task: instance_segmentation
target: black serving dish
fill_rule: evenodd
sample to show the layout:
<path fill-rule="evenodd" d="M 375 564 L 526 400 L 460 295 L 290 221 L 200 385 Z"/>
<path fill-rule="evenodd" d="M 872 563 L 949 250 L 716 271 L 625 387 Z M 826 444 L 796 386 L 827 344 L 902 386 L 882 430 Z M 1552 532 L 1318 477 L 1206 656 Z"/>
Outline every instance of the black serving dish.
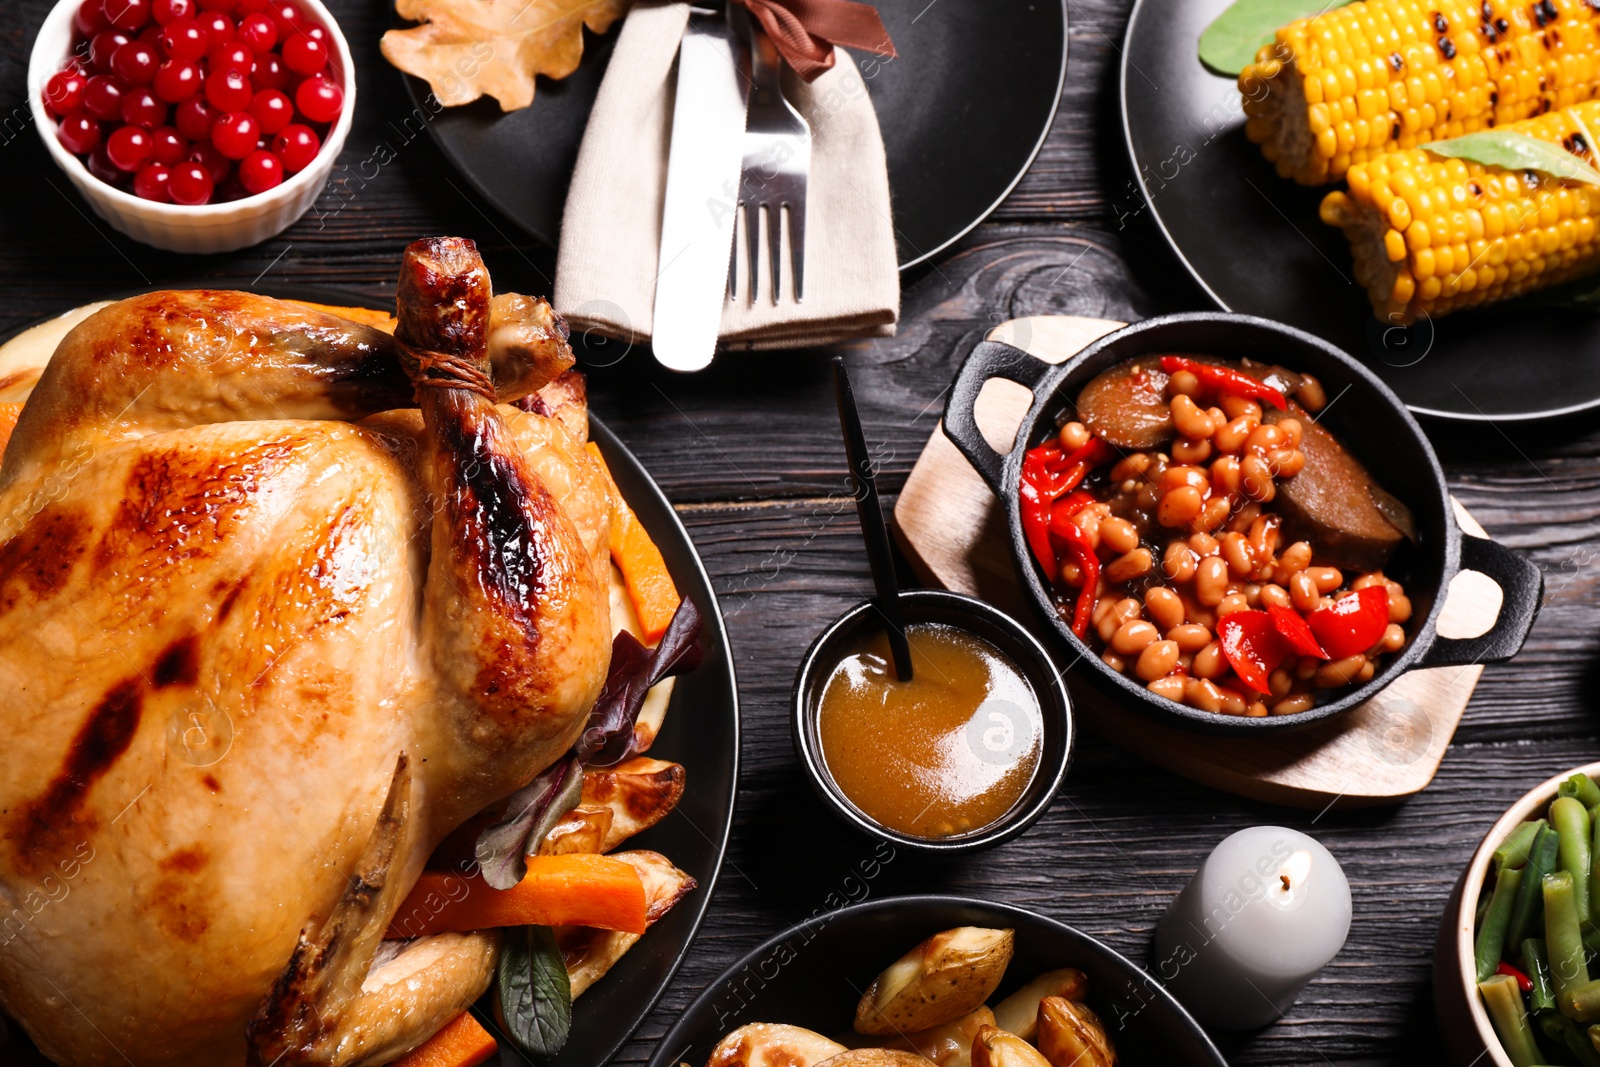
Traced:
<path fill-rule="evenodd" d="M 1401 400 L 1369 370 L 1321 338 L 1269 320 L 1229 313 L 1203 312 L 1157 317 L 1105 336 L 1063 364 L 1049 364 L 1001 342 L 980 342 L 959 371 L 944 413 L 944 431 L 997 494 L 1005 511 L 1014 563 L 1029 600 L 1072 658 L 1072 667 L 1119 701 L 1159 720 L 1202 732 L 1249 735 L 1296 730 L 1349 711 L 1412 669 L 1505 661 L 1518 653 L 1537 614 L 1543 595 L 1543 572 L 1523 557 L 1487 539 L 1463 536 L 1453 516 L 1449 491 L 1433 448 Z M 1308 711 L 1292 715 L 1245 718 L 1205 712 L 1155 696 L 1140 683 L 1110 668 L 1058 615 L 1025 542 L 1017 504 L 1022 454 L 1055 431 L 1054 415 L 1072 405 L 1082 387 L 1103 370 L 1139 356 L 1166 352 L 1188 352 L 1274 363 L 1318 376 L 1331 399 L 1318 420 L 1361 460 L 1380 483 L 1412 509 L 1418 526 L 1418 542 L 1402 546 L 1385 571 L 1404 584 L 1413 605 L 1406 646 L 1364 685 L 1349 688 Z M 1503 602 L 1495 624 L 1478 638 L 1440 638 L 1435 627 L 1451 580 L 1461 569 L 1482 572 L 1502 587 Z M 996 453 L 974 422 L 973 408 L 984 383 L 993 378 L 1012 380 L 1033 390 L 1034 400 L 1009 453 Z"/>
<path fill-rule="evenodd" d="M 941 590 L 912 590 L 899 594 L 905 623 L 943 623 L 986 639 L 1011 660 L 1030 684 L 1040 705 L 1043 733 L 1038 767 L 1024 795 L 1001 819 L 985 827 L 948 838 L 920 838 L 888 829 L 860 810 L 835 783 L 822 755 L 817 729 L 821 690 L 842 653 L 865 631 L 885 624 L 871 601 L 861 603 L 834 622 L 811 645 L 802 660 L 792 693 L 792 740 L 817 796 L 850 826 L 868 836 L 921 856 L 940 857 L 962 855 L 997 845 L 1020 834 L 1048 809 L 1061 785 L 1071 761 L 1075 738 L 1070 698 L 1046 649 L 1016 620 L 983 601 Z"/>
<path fill-rule="evenodd" d="M 1043 971 L 1071 966 L 1084 971 L 1089 981 L 1088 1005 L 1099 1015 L 1117 1049 L 1119 1062 L 1167 1067 L 1226 1067 L 1226 1062 L 1198 1024 L 1150 975 L 1104 944 L 1069 926 L 1012 906 L 950 896 L 914 896 L 877 900 L 818 914 L 763 943 L 719 975 L 689 1007 L 659 1043 L 648 1067 L 702 1067 L 716 1043 L 737 1027 L 757 1022 L 794 1024 L 830 1036 L 849 1030 L 857 1001 L 878 972 L 928 936 L 959 925 L 1014 928 L 1016 953 L 992 1002 L 1007 995 Z"/>

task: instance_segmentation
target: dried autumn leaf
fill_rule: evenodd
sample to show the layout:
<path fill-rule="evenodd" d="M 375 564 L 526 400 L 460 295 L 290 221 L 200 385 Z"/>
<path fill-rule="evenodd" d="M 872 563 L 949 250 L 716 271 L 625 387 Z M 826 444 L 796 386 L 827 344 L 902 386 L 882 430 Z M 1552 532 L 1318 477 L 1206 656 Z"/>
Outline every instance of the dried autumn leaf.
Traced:
<path fill-rule="evenodd" d="M 442 106 L 464 105 L 486 94 L 494 97 L 505 112 L 527 107 L 533 100 L 537 74 L 560 80 L 575 71 L 583 53 L 582 28 L 601 34 L 625 13 L 633 0 L 396 0 L 397 14 L 421 24 L 407 29 L 386 31 L 381 43 L 382 53 L 389 62 L 407 73 L 427 80 Z"/>

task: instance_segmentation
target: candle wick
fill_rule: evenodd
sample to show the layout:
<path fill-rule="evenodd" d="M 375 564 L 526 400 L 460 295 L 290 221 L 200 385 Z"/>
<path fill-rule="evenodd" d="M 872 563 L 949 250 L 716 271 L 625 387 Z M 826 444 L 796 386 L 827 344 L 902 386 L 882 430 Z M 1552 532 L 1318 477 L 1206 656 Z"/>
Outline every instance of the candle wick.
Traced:
<path fill-rule="evenodd" d="M 1292 886 L 1290 878 L 1288 874 L 1280 873 L 1280 879 L 1284 890 L 1288 891 L 1292 890 Z"/>

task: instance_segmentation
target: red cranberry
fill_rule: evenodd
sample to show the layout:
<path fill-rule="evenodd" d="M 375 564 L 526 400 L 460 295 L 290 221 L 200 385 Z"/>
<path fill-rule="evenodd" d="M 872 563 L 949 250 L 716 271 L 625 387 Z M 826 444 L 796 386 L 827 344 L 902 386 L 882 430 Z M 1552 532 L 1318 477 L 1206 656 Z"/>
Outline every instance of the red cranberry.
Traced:
<path fill-rule="evenodd" d="M 212 125 L 220 113 L 207 102 L 203 95 L 196 94 L 179 104 L 174 114 L 174 124 L 182 135 L 192 141 L 208 140 Z"/>
<path fill-rule="evenodd" d="M 301 171 L 312 162 L 321 146 L 319 138 L 308 126 L 296 123 L 289 126 L 275 136 L 271 150 L 282 161 L 285 171 L 292 174 Z"/>
<path fill-rule="evenodd" d="M 152 146 L 152 160 L 170 166 L 184 159 L 190 150 L 190 143 L 173 126 L 160 126 L 151 131 Z"/>
<path fill-rule="evenodd" d="M 153 81 L 160 63 L 160 59 L 155 49 L 141 42 L 135 41 L 123 45 L 113 53 L 111 61 L 111 72 L 128 84 L 134 86 L 148 85 Z"/>
<path fill-rule="evenodd" d="M 51 76 L 46 83 L 43 96 L 47 108 L 52 115 L 58 118 L 78 110 L 82 107 L 83 93 L 87 79 L 81 74 L 75 72 L 61 71 Z"/>
<path fill-rule="evenodd" d="M 113 26 L 128 32 L 136 32 L 152 20 L 152 0 L 102 0 L 105 14 Z"/>
<path fill-rule="evenodd" d="M 343 91 L 332 80 L 320 75 L 308 78 L 297 88 L 295 96 L 296 106 L 301 114 L 314 122 L 331 123 L 339 116 L 343 100 Z"/>
<path fill-rule="evenodd" d="M 129 125 L 151 130 L 165 122 L 168 114 L 168 106 L 164 103 L 148 88 L 141 87 L 131 90 L 124 96 L 121 107 L 121 120 Z"/>
<path fill-rule="evenodd" d="M 75 155 L 83 155 L 90 152 L 100 144 L 101 134 L 99 123 L 86 113 L 80 111 L 69 115 L 59 123 L 57 134 L 58 140 L 67 151 Z"/>
<path fill-rule="evenodd" d="M 200 67 L 192 62 L 173 59 L 165 62 L 158 68 L 153 87 L 157 96 L 169 103 L 178 103 L 195 97 L 203 85 L 203 75 Z"/>
<path fill-rule="evenodd" d="M 195 0 L 154 0 L 152 7 L 153 20 L 159 25 L 164 26 L 180 20 L 193 18 L 198 12 L 198 6 Z"/>
<path fill-rule="evenodd" d="M 162 30 L 161 45 L 167 56 L 174 60 L 186 62 L 197 62 L 205 54 L 210 43 L 210 38 L 206 29 L 195 19 L 181 19 L 170 24 Z"/>
<path fill-rule="evenodd" d="M 123 85 L 115 78 L 101 73 L 87 79 L 84 90 L 84 108 L 95 118 L 107 121 L 120 119 L 122 98 L 126 94 Z"/>
<path fill-rule="evenodd" d="M 144 165 L 136 174 L 134 180 L 134 193 L 142 198 L 156 202 L 167 202 L 171 199 L 168 194 L 168 187 L 171 171 L 169 166 L 160 162 L 151 162 Z"/>
<path fill-rule="evenodd" d="M 205 167 L 196 162 L 183 162 L 172 167 L 167 184 L 168 197 L 175 203 L 191 206 L 204 204 L 211 198 L 214 182 Z"/>
<path fill-rule="evenodd" d="M 149 132 L 135 126 L 121 126 L 114 130 L 106 140 L 106 154 L 114 166 L 125 172 L 134 172 L 150 159 L 153 147 Z"/>
<path fill-rule="evenodd" d="M 256 150 L 241 160 L 239 168 L 239 181 L 251 195 L 265 192 L 281 184 L 284 178 L 283 167 L 280 159 L 267 151 Z"/>
<path fill-rule="evenodd" d="M 250 113 L 256 120 L 261 133 L 269 136 L 274 135 L 283 130 L 293 120 L 294 112 L 293 105 L 285 94 L 276 90 L 267 89 L 256 93 L 250 105 Z"/>

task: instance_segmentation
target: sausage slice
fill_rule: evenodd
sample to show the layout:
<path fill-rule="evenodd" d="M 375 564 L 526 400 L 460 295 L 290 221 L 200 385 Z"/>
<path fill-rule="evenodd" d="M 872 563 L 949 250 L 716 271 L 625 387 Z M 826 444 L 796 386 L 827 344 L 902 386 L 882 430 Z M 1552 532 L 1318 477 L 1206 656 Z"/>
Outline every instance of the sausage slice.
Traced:
<path fill-rule="evenodd" d="M 1176 432 L 1171 419 L 1165 394 L 1169 376 L 1160 366 L 1160 355 L 1142 357 L 1113 367 L 1089 381 L 1077 398 L 1078 417 L 1093 434 L 1122 450 L 1146 451 L 1156 448 L 1172 439 Z"/>
<path fill-rule="evenodd" d="M 1299 406 L 1291 403 L 1287 411 L 1266 410 L 1263 420 L 1270 424 L 1292 416 L 1303 426 L 1301 449 L 1307 458 L 1304 467 L 1296 476 L 1280 480 L 1272 509 L 1282 517 L 1284 538 L 1310 542 L 1317 563 L 1359 570 L 1374 570 L 1383 567 L 1402 540 L 1415 537 L 1415 523 L 1408 508 L 1374 480 L 1362 464 Z"/>

